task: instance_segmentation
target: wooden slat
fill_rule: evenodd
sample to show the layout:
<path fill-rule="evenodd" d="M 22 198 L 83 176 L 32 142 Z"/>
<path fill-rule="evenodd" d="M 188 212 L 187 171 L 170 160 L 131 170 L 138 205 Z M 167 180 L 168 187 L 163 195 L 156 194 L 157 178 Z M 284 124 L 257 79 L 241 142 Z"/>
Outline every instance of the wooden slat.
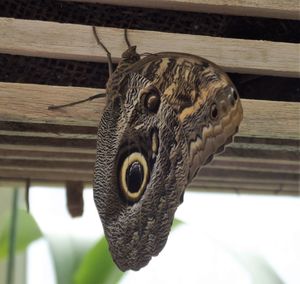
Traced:
<path fill-rule="evenodd" d="M 98 90 L 86 88 L 60 87 L 28 84 L 0 83 L 0 178 L 30 179 L 48 181 L 82 180 L 88 182 L 92 182 L 92 173 L 94 164 L 97 126 L 106 100 L 101 99 L 75 106 L 55 111 L 47 111 L 48 105 L 65 103 L 82 99 L 103 90 Z M 213 163 L 200 171 L 190 188 L 205 191 L 240 192 L 253 193 L 299 195 L 299 161 L 300 157 L 299 144 L 299 126 L 300 104 L 279 102 L 248 100 L 243 100 L 245 117 L 235 143 L 228 146 L 223 154 L 215 159 Z"/>
<path fill-rule="evenodd" d="M 38 123 L 49 124 L 49 129 L 52 129 L 52 136 L 54 136 L 53 124 L 78 127 L 79 126 L 94 127 L 95 131 L 105 104 L 105 99 L 99 99 L 75 106 L 53 111 L 47 109 L 48 106 L 54 104 L 61 104 L 78 100 L 83 99 L 100 91 L 95 89 L 86 88 L 64 87 L 28 84 L 4 83 L 0 83 L 0 121 L 4 122 L 8 121 L 26 123 Z M 293 139 L 298 140 L 300 131 L 299 127 L 300 109 L 300 103 L 279 102 L 258 100 L 242 100 L 244 111 L 244 119 L 240 128 L 239 136 L 261 138 Z M 78 138 L 80 135 L 80 131 L 76 137 L 76 132 L 72 131 L 74 135 L 68 134 L 69 139 Z M 50 138 L 45 131 L 43 135 L 40 129 L 40 134 Z M 60 134 L 64 129 L 60 128 Z M 19 130 L 17 134 L 22 134 Z M 51 138 L 52 139 L 62 139 L 60 138 Z"/>
<path fill-rule="evenodd" d="M 266 172 L 246 171 L 241 170 L 233 171 L 231 169 L 209 168 L 205 167 L 199 171 L 198 175 L 193 179 L 192 185 L 195 186 L 208 179 L 220 182 L 224 181 L 251 182 L 258 182 L 262 184 L 275 184 L 299 186 L 299 177 L 297 174 L 281 173 L 280 176 L 276 173 L 270 172 Z M 66 174 L 66 176 L 60 175 L 58 176 L 57 180 L 79 180 L 82 178 L 82 181 L 92 181 L 93 177 L 93 167 L 87 167 L 78 165 L 69 167 L 66 164 L 60 163 L 58 167 L 53 167 L 53 163 L 49 162 L 40 163 L 32 164 L 25 167 L 21 163 L 14 165 L 10 164 L 6 165 L 0 164 L 0 177 L 17 177 L 24 178 L 25 175 L 16 176 L 13 171 L 17 172 L 22 170 L 33 173 L 29 177 L 36 179 L 48 179 L 47 173 L 51 173 L 54 174 L 58 172 Z M 11 176 L 2 176 L 5 171 L 11 171 Z M 81 178 L 77 177 L 77 173 L 83 176 Z M 69 174 L 73 174 L 73 177 L 69 177 Z M 36 176 L 35 174 L 40 174 Z"/>
<path fill-rule="evenodd" d="M 259 0 L 261 1 L 245 0 L 241 1 L 237 0 L 162 0 L 159 1 L 155 0 L 140 1 L 136 0 L 72 0 L 70 1 L 83 2 L 99 3 L 103 4 L 120 5 L 137 7 L 152 8 L 187 11 L 227 14 L 247 16 L 267 17 L 276 18 L 299 19 L 300 7 L 298 0 Z"/>
<path fill-rule="evenodd" d="M 221 178 L 216 178 L 218 170 L 213 171 L 205 169 L 207 170 L 202 172 L 202 174 L 195 178 L 188 188 L 189 189 L 200 191 L 215 191 L 243 193 L 244 192 L 249 193 L 278 194 L 299 195 L 299 181 L 295 180 L 292 176 L 285 175 L 283 180 L 279 179 L 278 175 L 268 173 L 254 177 L 252 176 L 248 177 L 248 172 L 239 173 L 239 177 L 233 176 L 230 170 L 223 172 Z M 34 167 L 14 167 L 4 166 L 0 165 L 0 179 L 4 178 L 17 179 L 28 179 L 44 181 L 64 181 L 68 180 L 73 181 L 78 181 L 78 180 L 91 183 L 93 178 L 92 171 L 79 170 L 58 169 Z M 208 173 L 208 176 L 203 175 Z"/>
<path fill-rule="evenodd" d="M 235 170 L 239 169 L 251 171 L 254 169 L 259 172 L 267 172 L 290 173 L 296 174 L 300 172 L 300 164 L 298 161 L 282 160 L 274 159 L 275 154 L 272 159 L 268 159 L 248 157 L 217 155 L 211 164 L 207 165 L 208 168 L 230 169 Z M 96 154 L 62 152 L 56 151 L 51 152 L 36 150 L 30 150 L 2 149 L 0 147 L 0 161 L 4 161 L 3 165 L 7 159 L 10 163 L 15 165 L 20 160 L 29 165 L 33 162 L 38 161 L 72 162 L 81 163 L 79 162 L 94 164 L 95 160 Z"/>
<path fill-rule="evenodd" d="M 148 52 L 153 53 L 164 51 L 184 52 L 197 55 L 208 59 L 223 67 L 227 71 L 256 74 L 288 76 L 289 77 L 299 77 L 299 58 L 300 44 L 289 43 L 222 38 L 194 35 L 176 34 L 149 31 L 129 30 L 130 41 L 137 46 L 140 53 Z M 0 18 L 0 52 L 10 54 L 88 61 L 106 61 L 106 55 L 103 49 L 97 45 L 90 26 L 39 21 L 23 20 L 8 18 Z M 97 29 L 104 43 L 111 53 L 113 61 L 118 61 L 126 46 L 124 39 L 124 31 L 120 29 L 99 27 Z"/>
<path fill-rule="evenodd" d="M 215 157 L 215 161 L 207 167 L 213 167 L 223 169 L 230 169 L 234 170 L 239 169 L 251 171 L 254 169 L 258 172 L 296 173 L 299 173 L 299 168 L 300 152 L 298 146 L 276 145 L 234 143 L 226 147 L 225 152 Z M 27 145 L 23 138 L 18 138 L 18 144 L 14 141 L 3 141 L 11 144 L 2 144 L 3 140 L 0 135 L 0 160 L 4 166 L 9 164 L 13 166 L 20 165 L 20 159 L 24 168 L 31 165 L 35 165 L 43 160 L 46 164 L 49 162 L 58 167 L 61 162 L 72 168 L 71 163 L 88 164 L 92 167 L 96 156 L 95 143 L 93 147 L 86 147 L 75 145 L 69 145 L 69 141 L 61 140 L 61 145 L 53 145 L 53 141 L 46 138 L 42 141 L 33 137 L 31 144 Z"/>
<path fill-rule="evenodd" d="M 213 160 L 211 164 L 207 165 L 207 168 L 232 169 L 230 170 L 234 171 L 238 170 L 249 171 L 253 171 L 254 169 L 258 172 L 264 172 L 283 173 L 287 173 L 300 174 L 300 165 L 299 161 L 285 161 L 272 159 L 268 160 L 264 159 L 246 158 L 236 157 L 223 157 L 222 155 L 217 157 Z"/>
<path fill-rule="evenodd" d="M 196 185 L 192 184 L 186 189 L 193 191 L 210 192 L 235 193 L 238 194 L 262 194 L 267 195 L 265 194 L 281 195 L 298 196 L 300 195 L 299 190 L 297 186 L 282 185 L 276 184 L 270 184 L 266 185 L 257 183 L 253 184 L 246 183 L 245 181 L 241 182 L 227 182 L 221 181 L 223 182 L 210 181 L 212 182 L 202 182 Z"/>
<path fill-rule="evenodd" d="M 50 153 L 56 152 L 65 153 L 84 154 L 91 155 L 89 154 L 95 155 L 95 149 L 85 148 L 72 147 L 60 146 L 50 146 L 46 145 L 46 146 L 42 145 L 42 146 L 34 144 L 32 145 L 27 145 L 21 144 L 17 145 L 9 143 L 0 143 L 0 149 L 6 151 L 6 150 L 29 151 L 40 151 Z"/>
<path fill-rule="evenodd" d="M 33 150 L 23 149 L 2 149 L 0 144 L 0 159 L 7 159 L 16 160 L 20 159 L 25 160 L 33 160 L 56 161 L 71 161 L 80 162 L 80 161 L 93 163 L 95 159 L 95 150 L 93 154 L 86 153 L 66 152 L 60 151 L 56 149 L 56 151 L 47 151 L 32 149 Z"/>
<path fill-rule="evenodd" d="M 294 146 L 282 145 L 263 144 L 259 143 L 252 144 L 248 143 L 234 143 L 229 145 L 226 149 L 225 153 L 221 154 L 224 156 L 230 156 L 246 158 L 250 157 L 254 158 L 271 159 L 283 160 L 296 161 L 300 161 L 299 141 L 297 141 L 297 145 Z"/>
<path fill-rule="evenodd" d="M 75 141 L 67 139 L 54 140 L 47 138 L 42 139 L 34 137 L 15 137 L 12 136 L 6 137 L 0 135 L 0 147 L 5 153 L 12 152 L 12 150 L 19 151 L 42 152 L 44 156 L 49 157 L 51 152 L 53 156 L 52 160 L 56 160 L 55 157 L 60 156 L 56 153 L 62 153 L 62 157 L 66 156 L 70 161 L 70 157 L 73 153 L 75 158 L 81 155 L 85 155 L 90 158 L 96 154 L 96 141 L 87 144 L 85 140 L 77 140 Z M 222 157 L 234 158 L 239 157 L 243 159 L 253 158 L 254 159 L 263 159 L 269 161 L 275 160 L 283 162 L 287 161 L 296 162 L 300 160 L 300 152 L 298 146 L 277 145 L 267 144 L 269 145 L 261 144 L 234 143 L 226 147 L 225 153 L 222 153 Z M 36 158 L 39 154 L 33 154 Z M 42 159 L 42 153 L 39 157 Z M 7 157 L 7 155 L 3 155 L 3 157 Z M 31 155 L 27 157 L 30 159 Z M 65 160 L 63 159 L 57 159 L 60 160 Z"/>
<path fill-rule="evenodd" d="M 234 171 L 232 169 L 212 168 L 204 167 L 199 171 L 197 176 L 193 179 L 192 185 L 196 186 L 203 181 L 212 180 L 220 182 L 224 181 L 237 182 L 258 182 L 262 184 L 277 184 L 299 186 L 299 175 L 294 173 L 282 173 L 280 174 L 272 172 L 258 172 L 254 170 L 241 170 L 241 169 Z M 54 174 L 58 172 L 66 174 L 66 176 L 62 175 L 57 178 L 57 180 L 78 180 L 79 178 L 76 174 L 80 174 L 83 181 L 92 181 L 93 177 L 93 164 L 86 163 L 86 164 L 62 162 L 57 162 L 55 166 L 53 161 L 37 161 L 29 163 L 25 166 L 24 165 L 25 161 L 20 160 L 16 164 L 6 161 L 6 163 L 0 162 L 0 178 L 4 171 L 15 171 L 17 172 L 22 170 L 32 172 L 31 176 L 35 179 L 47 179 L 47 173 L 51 173 Z M 12 173 L 11 176 L 5 176 L 8 177 L 18 177 Z M 69 174 L 73 174 L 73 177 L 69 177 Z M 21 175 L 20 178 L 24 178 L 24 175 Z M 34 175 L 39 173 L 39 177 Z"/>
<path fill-rule="evenodd" d="M 89 157 L 67 155 L 62 152 L 60 156 L 55 153 L 52 156 L 48 155 L 44 156 L 45 152 L 40 151 L 32 153 L 26 153 L 24 150 L 20 156 L 20 152 L 12 153 L 2 153 L 0 150 L 0 166 L 21 167 L 25 168 L 29 167 L 50 168 L 54 169 L 65 168 L 77 170 L 80 169 L 89 170 L 94 168 L 95 156 L 88 158 Z M 287 174 L 298 175 L 300 171 L 300 165 L 296 162 L 270 160 L 266 162 L 261 159 L 248 158 L 248 161 L 244 159 L 240 159 L 237 157 L 227 157 L 227 160 L 223 160 L 222 157 L 216 157 L 212 163 L 206 166 L 206 169 L 215 170 L 226 171 L 230 170 L 234 172 L 244 171 L 245 172 L 251 172 L 255 171 L 260 174 L 271 173 Z"/>

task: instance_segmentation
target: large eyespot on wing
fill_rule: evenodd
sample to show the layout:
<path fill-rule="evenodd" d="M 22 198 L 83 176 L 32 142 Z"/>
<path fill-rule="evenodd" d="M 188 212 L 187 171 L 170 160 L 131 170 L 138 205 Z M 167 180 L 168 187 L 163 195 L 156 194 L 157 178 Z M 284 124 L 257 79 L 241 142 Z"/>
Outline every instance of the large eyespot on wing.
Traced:
<path fill-rule="evenodd" d="M 154 86 L 152 85 L 147 87 L 141 91 L 141 100 L 143 107 L 152 113 L 157 113 L 158 110 L 160 106 L 161 98 L 160 99 L 161 96 L 160 91 Z"/>
<path fill-rule="evenodd" d="M 120 168 L 119 177 L 119 183 L 121 192 L 125 199 L 132 202 L 138 201 L 141 197 L 146 187 L 149 177 L 149 170 L 147 162 L 145 158 L 141 153 L 137 152 L 133 152 L 123 160 Z"/>

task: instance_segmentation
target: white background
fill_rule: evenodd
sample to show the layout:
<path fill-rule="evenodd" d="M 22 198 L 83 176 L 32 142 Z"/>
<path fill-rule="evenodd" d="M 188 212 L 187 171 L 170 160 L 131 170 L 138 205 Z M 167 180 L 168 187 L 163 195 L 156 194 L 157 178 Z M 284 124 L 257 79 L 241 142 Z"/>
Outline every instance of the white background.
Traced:
<path fill-rule="evenodd" d="M 183 204 L 178 208 L 176 217 L 186 223 L 171 232 L 167 245 L 158 257 L 153 258 L 149 265 L 138 272 L 128 272 L 120 283 L 231 283 L 260 283 L 267 284 L 281 283 L 300 284 L 300 198 L 294 197 L 238 195 L 232 194 L 211 194 L 186 192 Z M 88 240 L 92 239 L 96 241 L 102 234 L 102 227 L 93 201 L 92 190 L 84 190 L 85 207 L 83 217 L 75 219 L 69 217 L 66 207 L 65 193 L 63 189 L 34 187 L 30 191 L 31 210 L 42 230 L 48 234 L 73 234 Z M 28 259 L 29 263 L 27 279 L 29 284 L 55 284 L 55 278 L 50 255 L 44 241 L 37 241 L 29 248 Z M 269 271 L 274 270 L 279 278 L 270 278 Z"/>

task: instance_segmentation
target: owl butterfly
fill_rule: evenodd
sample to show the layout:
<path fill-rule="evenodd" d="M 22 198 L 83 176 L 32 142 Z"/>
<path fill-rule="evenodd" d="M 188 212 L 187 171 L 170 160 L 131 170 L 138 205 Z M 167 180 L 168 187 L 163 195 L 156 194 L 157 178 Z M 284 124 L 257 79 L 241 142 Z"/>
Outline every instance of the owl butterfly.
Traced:
<path fill-rule="evenodd" d="M 182 203 L 184 191 L 202 166 L 212 160 L 214 154 L 223 151 L 224 145 L 230 143 L 242 119 L 242 107 L 237 90 L 229 78 L 217 65 L 197 56 L 183 53 L 165 52 L 147 55 L 141 59 L 134 46 L 130 46 L 127 39 L 128 48 L 124 53 L 115 71 L 110 74 L 106 89 L 107 102 L 98 128 L 97 153 L 94 174 L 94 200 L 100 216 L 113 259 L 119 268 L 124 271 L 129 269 L 138 270 L 147 264 L 153 256 L 158 255 L 166 243 L 177 207 Z M 94 33 L 98 42 L 99 40 L 94 28 Z"/>

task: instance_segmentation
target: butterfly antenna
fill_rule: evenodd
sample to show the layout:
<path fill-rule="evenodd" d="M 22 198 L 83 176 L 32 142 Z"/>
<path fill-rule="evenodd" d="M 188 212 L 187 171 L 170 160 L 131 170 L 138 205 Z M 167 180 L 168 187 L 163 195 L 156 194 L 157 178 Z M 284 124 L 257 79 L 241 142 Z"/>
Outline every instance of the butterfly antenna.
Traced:
<path fill-rule="evenodd" d="M 126 43 L 129 49 L 131 46 L 131 45 L 128 38 L 128 30 L 126 27 L 124 30 L 124 36 Z"/>
<path fill-rule="evenodd" d="M 108 63 L 109 72 L 109 76 L 110 78 L 113 72 L 112 63 L 111 54 L 104 44 L 101 41 L 97 33 L 96 28 L 94 25 L 92 28 L 94 36 L 98 45 L 102 47 L 105 51 L 107 55 Z"/>
<path fill-rule="evenodd" d="M 97 94 L 82 100 L 66 104 L 60 105 L 52 105 L 48 106 L 48 110 L 53 110 L 62 108 L 72 106 L 89 101 L 91 101 L 97 98 L 101 98 L 106 97 L 106 93 L 99 93 L 101 94 Z"/>

